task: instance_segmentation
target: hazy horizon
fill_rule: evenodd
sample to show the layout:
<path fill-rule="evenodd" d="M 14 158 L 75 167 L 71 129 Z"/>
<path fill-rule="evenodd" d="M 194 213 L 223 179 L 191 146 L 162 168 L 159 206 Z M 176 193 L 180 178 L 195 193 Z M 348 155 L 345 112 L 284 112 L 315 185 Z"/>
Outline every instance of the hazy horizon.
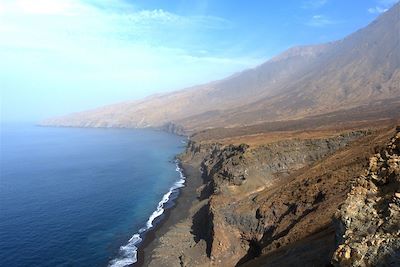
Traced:
<path fill-rule="evenodd" d="M 397 0 L 340 1 L 327 0 L 311 1 L 290 1 L 286 3 L 255 1 L 250 4 L 246 1 L 239 1 L 233 6 L 227 1 L 179 1 L 65 0 L 56 1 L 44 0 L 35 1 L 21 0 L 16 1 L 0 0 L 0 41 L 1 121 L 25 121 L 36 122 L 45 118 L 93 108 L 122 101 L 137 99 L 153 94 L 166 92 L 222 78 L 237 72 L 257 65 L 292 46 L 327 42 L 337 40 L 366 25 L 394 4 Z"/>

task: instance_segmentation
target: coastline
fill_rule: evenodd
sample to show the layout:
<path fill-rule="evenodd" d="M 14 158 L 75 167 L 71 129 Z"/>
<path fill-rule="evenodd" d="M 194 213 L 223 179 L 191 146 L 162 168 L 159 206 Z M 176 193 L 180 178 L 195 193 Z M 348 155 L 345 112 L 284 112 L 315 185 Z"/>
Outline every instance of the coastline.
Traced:
<path fill-rule="evenodd" d="M 197 193 L 196 189 L 202 185 L 202 182 L 200 170 L 194 166 L 186 163 L 181 162 L 180 167 L 185 177 L 185 186 L 179 189 L 179 195 L 173 200 L 175 204 L 164 211 L 164 216 L 158 224 L 147 232 L 144 239 L 138 247 L 137 254 L 137 262 L 130 266 L 148 266 L 152 258 L 153 251 L 159 244 L 159 238 L 169 231 L 173 227 L 190 216 L 190 210 L 197 199 Z"/>
<path fill-rule="evenodd" d="M 168 211 L 175 207 L 178 199 L 181 193 L 181 189 L 185 187 L 186 183 L 186 176 L 179 160 L 175 160 L 176 170 L 179 174 L 180 180 L 176 181 L 170 188 L 168 192 L 164 194 L 161 200 L 160 200 L 156 209 L 149 217 L 144 227 L 140 228 L 129 240 L 126 244 L 120 247 L 119 252 L 119 256 L 111 260 L 108 265 L 110 267 L 132 266 L 141 262 L 142 257 L 138 257 L 140 248 L 144 244 L 147 239 L 152 237 L 152 232 L 168 218 Z"/>

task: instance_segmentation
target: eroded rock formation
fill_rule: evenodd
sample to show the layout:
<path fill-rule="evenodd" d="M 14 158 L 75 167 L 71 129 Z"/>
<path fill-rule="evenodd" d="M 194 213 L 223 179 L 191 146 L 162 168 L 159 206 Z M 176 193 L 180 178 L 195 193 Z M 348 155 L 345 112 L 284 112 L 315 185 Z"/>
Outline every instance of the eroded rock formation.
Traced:
<path fill-rule="evenodd" d="M 197 188 L 197 200 L 190 210 L 190 217 L 179 223 L 160 238 L 160 243 L 152 255 L 149 266 L 328 266 L 332 264 L 343 266 L 390 266 L 398 262 L 399 207 L 399 133 L 393 138 L 394 129 L 382 128 L 374 130 L 361 130 L 330 134 L 294 134 L 303 138 L 272 139 L 256 145 L 249 139 L 258 137 L 246 137 L 249 144 L 227 144 L 215 142 L 190 141 L 186 151 L 181 157 L 182 162 L 202 171 L 202 185 Z"/>
<path fill-rule="evenodd" d="M 288 140 L 276 142 L 251 149 L 244 145 L 236 146 L 231 145 L 209 155 L 203 162 L 204 175 L 208 176 L 213 192 L 209 201 L 209 214 L 212 221 L 209 226 L 211 235 L 209 239 L 211 243 L 210 258 L 215 265 L 234 266 L 239 263 L 244 263 L 258 256 L 267 254 L 288 245 L 322 229 L 330 228 L 329 221 L 335 210 L 331 203 L 337 203 L 336 197 L 341 194 L 343 199 L 347 187 L 345 179 L 340 180 L 337 175 L 331 173 L 335 168 L 326 165 L 327 172 L 322 172 L 320 166 L 314 166 L 318 175 L 312 175 L 313 168 L 303 173 L 300 169 L 305 168 L 334 153 L 367 132 L 352 132 L 329 138 L 298 140 Z M 318 223 L 312 222 L 319 219 Z"/>
<path fill-rule="evenodd" d="M 392 138 L 388 145 L 370 158 L 368 170 L 353 183 L 352 188 L 347 198 L 336 215 L 337 219 L 337 236 L 340 243 L 334 255 L 333 260 L 334 265 L 341 266 L 400 266 L 400 132 L 399 127 L 396 136 Z"/>

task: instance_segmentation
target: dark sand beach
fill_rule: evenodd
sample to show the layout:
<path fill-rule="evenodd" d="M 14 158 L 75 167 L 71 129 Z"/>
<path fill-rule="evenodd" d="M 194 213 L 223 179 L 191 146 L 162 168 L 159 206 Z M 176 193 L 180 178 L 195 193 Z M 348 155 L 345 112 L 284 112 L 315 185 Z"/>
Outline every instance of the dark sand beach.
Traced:
<path fill-rule="evenodd" d="M 198 168 L 188 164 L 183 163 L 181 167 L 186 178 L 185 187 L 181 188 L 178 198 L 175 200 L 176 204 L 171 208 L 165 211 L 165 216 L 161 222 L 153 229 L 147 233 L 143 243 L 140 244 L 138 251 L 138 262 L 133 266 L 148 266 L 150 263 L 154 249 L 160 244 L 159 238 L 165 234 L 177 224 L 191 216 L 190 210 L 197 199 L 197 194 L 196 189 L 202 185 L 201 173 Z"/>

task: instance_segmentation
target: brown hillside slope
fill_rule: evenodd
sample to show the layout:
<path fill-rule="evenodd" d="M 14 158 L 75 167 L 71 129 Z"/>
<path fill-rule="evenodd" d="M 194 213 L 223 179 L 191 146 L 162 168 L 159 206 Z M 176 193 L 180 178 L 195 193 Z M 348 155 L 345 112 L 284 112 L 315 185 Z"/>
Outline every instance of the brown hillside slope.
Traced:
<path fill-rule="evenodd" d="M 398 4 L 367 27 L 356 32 L 342 40 L 330 44 L 318 57 L 299 79 L 293 78 L 282 87 L 276 95 L 265 97 L 256 102 L 212 115 L 210 119 L 203 115 L 197 116 L 194 120 L 186 119 L 182 121 L 182 125 L 189 125 L 193 127 L 200 122 L 205 121 L 204 126 L 210 127 L 227 126 L 241 124 L 252 124 L 260 122 L 290 119 L 357 107 L 363 104 L 371 104 L 379 100 L 400 96 L 400 5 Z"/>
<path fill-rule="evenodd" d="M 201 166 L 204 184 L 197 189 L 198 202 L 194 202 L 188 217 L 172 227 L 159 238 L 157 245 L 147 257 L 148 266 L 239 266 L 243 264 L 247 266 L 329 266 L 338 241 L 335 237 L 341 235 L 336 226 L 334 216 L 341 204 L 345 202 L 352 185 L 368 167 L 369 158 L 388 144 L 395 134 L 393 127 L 385 128 L 382 124 L 379 128 L 341 131 L 333 130 L 312 130 L 274 134 L 239 136 L 241 143 L 233 145 L 225 142 L 191 141 L 181 158 L 183 163 L 192 165 L 195 170 Z M 370 214 L 358 212 L 360 218 L 369 218 Z M 396 187 L 389 185 L 391 198 Z M 343 212 L 344 223 L 349 215 Z"/>
<path fill-rule="evenodd" d="M 112 105 L 94 110 L 45 121 L 44 125 L 102 127 L 159 127 L 171 121 L 190 131 L 212 127 L 246 125 L 270 121 L 294 119 L 371 104 L 378 100 L 400 97 L 400 70 L 399 23 L 400 5 L 399 3 L 366 27 L 341 40 L 329 44 L 293 48 L 257 67 L 240 73 L 222 80 L 167 94 L 150 97 L 143 100 Z"/>

